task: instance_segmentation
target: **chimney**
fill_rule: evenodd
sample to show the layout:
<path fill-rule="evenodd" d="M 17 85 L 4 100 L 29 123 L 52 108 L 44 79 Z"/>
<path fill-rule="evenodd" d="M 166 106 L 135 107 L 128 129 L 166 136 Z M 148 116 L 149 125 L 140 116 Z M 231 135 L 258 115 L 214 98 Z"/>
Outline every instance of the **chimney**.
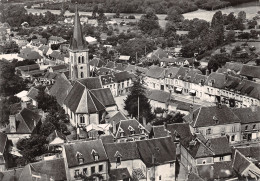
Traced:
<path fill-rule="evenodd" d="M 21 102 L 21 107 L 22 109 L 27 108 L 27 103 L 25 102 Z"/>
<path fill-rule="evenodd" d="M 251 105 L 251 111 L 253 112 L 257 112 L 257 106 L 255 105 Z"/>
<path fill-rule="evenodd" d="M 143 117 L 143 126 L 146 126 L 147 122 L 146 124 L 146 119 L 147 118 Z"/>
<path fill-rule="evenodd" d="M 15 133 L 16 131 L 16 120 L 15 115 L 10 115 L 9 118 L 10 131 L 11 133 Z"/>
<path fill-rule="evenodd" d="M 209 76 L 209 71 L 210 70 L 206 69 L 206 76 Z"/>
<path fill-rule="evenodd" d="M 116 132 L 116 124 L 114 120 L 113 119 L 112 124 L 113 133 L 115 136 Z"/>

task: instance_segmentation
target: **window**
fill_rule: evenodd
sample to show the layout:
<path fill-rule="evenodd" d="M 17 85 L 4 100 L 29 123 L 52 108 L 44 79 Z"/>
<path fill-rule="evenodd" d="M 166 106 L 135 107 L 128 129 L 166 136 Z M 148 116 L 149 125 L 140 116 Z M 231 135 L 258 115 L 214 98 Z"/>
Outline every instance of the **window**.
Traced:
<path fill-rule="evenodd" d="M 82 114 L 80 117 L 80 124 L 85 124 L 85 118 Z"/>
<path fill-rule="evenodd" d="M 81 57 L 78 57 L 78 63 L 81 63 Z"/>
<path fill-rule="evenodd" d="M 232 135 L 231 137 L 231 141 L 235 141 L 235 135 Z"/>
<path fill-rule="evenodd" d="M 88 169 L 87 168 L 83 168 L 83 173 L 84 175 L 88 175 Z"/>
<path fill-rule="evenodd" d="M 78 158 L 78 160 L 79 164 L 83 164 L 84 163 L 84 159 L 82 158 Z"/>
<path fill-rule="evenodd" d="M 98 153 L 94 150 L 92 150 L 91 154 L 92 154 L 94 161 L 98 161 L 99 157 Z"/>
<path fill-rule="evenodd" d="M 91 169 L 91 174 L 94 174 L 95 172 L 95 166 L 92 166 Z"/>
<path fill-rule="evenodd" d="M 72 118 L 72 111 L 71 113 L 71 120 Z"/>
<path fill-rule="evenodd" d="M 253 130 L 256 129 L 256 124 L 254 124 L 252 128 Z"/>
<path fill-rule="evenodd" d="M 82 63 L 84 63 L 84 57 L 82 55 Z"/>
<path fill-rule="evenodd" d="M 245 131 L 248 130 L 248 125 L 245 126 Z"/>
<path fill-rule="evenodd" d="M 85 73 L 81 72 L 81 78 L 84 78 L 84 74 Z"/>
<path fill-rule="evenodd" d="M 74 171 L 74 173 L 75 177 L 74 175 L 75 178 L 79 176 L 79 170 L 78 169 Z"/>
<path fill-rule="evenodd" d="M 219 160 L 222 161 L 224 160 L 224 157 L 222 155 Z"/>
<path fill-rule="evenodd" d="M 103 165 L 99 165 L 99 172 L 102 172 L 103 170 Z"/>
<path fill-rule="evenodd" d="M 119 155 L 116 159 L 116 164 L 119 165 L 121 164 L 121 157 Z"/>
<path fill-rule="evenodd" d="M 232 132 L 236 132 L 235 126 L 232 126 Z"/>
<path fill-rule="evenodd" d="M 202 164 L 206 164 L 206 160 L 204 160 L 203 159 Z"/>
<path fill-rule="evenodd" d="M 160 174 L 159 179 L 160 181 L 162 179 Z"/>
<path fill-rule="evenodd" d="M 206 135 L 210 135 L 212 132 L 211 128 L 210 128 L 206 130 Z"/>

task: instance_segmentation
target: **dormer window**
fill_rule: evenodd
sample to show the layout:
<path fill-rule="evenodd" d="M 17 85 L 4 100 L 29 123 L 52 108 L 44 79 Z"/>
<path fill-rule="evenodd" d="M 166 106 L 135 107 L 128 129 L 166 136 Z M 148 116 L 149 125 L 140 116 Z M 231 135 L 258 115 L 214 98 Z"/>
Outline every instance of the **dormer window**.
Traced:
<path fill-rule="evenodd" d="M 83 164 L 84 163 L 84 159 L 82 154 L 79 152 L 76 153 L 76 157 L 77 159 L 79 164 Z"/>
<path fill-rule="evenodd" d="M 141 133 L 144 134 L 145 133 L 145 129 L 141 126 L 141 124 L 137 127 L 139 128 Z"/>
<path fill-rule="evenodd" d="M 99 156 L 97 152 L 93 149 L 91 153 L 93 157 L 94 161 L 98 161 L 99 160 Z"/>
<path fill-rule="evenodd" d="M 128 130 L 129 130 L 131 135 L 135 134 L 135 130 L 130 126 L 129 125 Z"/>

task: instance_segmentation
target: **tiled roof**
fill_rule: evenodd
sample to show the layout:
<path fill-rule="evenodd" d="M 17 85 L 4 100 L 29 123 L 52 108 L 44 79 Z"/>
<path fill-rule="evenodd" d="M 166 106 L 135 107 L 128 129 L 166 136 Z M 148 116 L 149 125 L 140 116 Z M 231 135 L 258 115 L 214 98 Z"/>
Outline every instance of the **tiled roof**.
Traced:
<path fill-rule="evenodd" d="M 50 95 L 54 96 L 59 104 L 62 105 L 63 105 L 65 99 L 72 87 L 71 83 L 70 82 L 66 77 L 64 74 L 60 74 L 57 78 L 54 85 L 51 88 L 49 92 L 50 92 Z"/>
<path fill-rule="evenodd" d="M 119 168 L 115 169 L 111 169 L 109 174 L 110 176 L 110 180 L 112 181 L 116 181 L 120 180 L 129 179 L 131 178 L 131 174 L 130 176 L 129 172 L 127 168 Z"/>
<path fill-rule="evenodd" d="M 233 166 L 233 168 L 236 172 L 241 174 L 251 163 L 244 155 L 237 150 L 236 149 L 235 154 L 233 160 L 232 168 Z"/>
<path fill-rule="evenodd" d="M 184 142 L 187 141 L 189 142 L 193 137 L 188 123 L 175 123 L 173 124 L 168 124 L 167 127 L 167 131 L 168 129 L 171 133 L 171 135 L 175 141 L 176 139 L 175 137 L 178 135 L 180 139 L 181 143 L 183 140 Z"/>
<path fill-rule="evenodd" d="M 115 62 L 109 61 L 111 62 L 107 62 L 106 67 L 109 68 L 114 68 L 115 66 Z"/>
<path fill-rule="evenodd" d="M 116 103 L 113 96 L 111 91 L 110 88 L 103 88 L 101 89 L 94 89 L 90 90 L 101 103 L 106 107 L 112 106 L 116 105 Z"/>
<path fill-rule="evenodd" d="M 55 50 L 53 51 L 52 52 L 49 56 L 56 59 L 64 61 L 64 56 L 61 54 L 62 53 L 56 50 Z"/>
<path fill-rule="evenodd" d="M 248 157 L 254 159 L 258 161 L 260 161 L 260 147 L 257 145 L 251 145 L 247 146 L 237 147 L 234 149 L 234 151 L 237 150 L 246 157 Z"/>
<path fill-rule="evenodd" d="M 46 54 L 49 48 L 49 46 L 45 45 L 43 45 L 39 47 L 39 50 L 42 51 L 43 54 Z"/>
<path fill-rule="evenodd" d="M 164 91 L 158 90 L 149 90 L 148 94 L 147 92 L 147 97 L 148 99 L 164 103 L 168 103 L 170 100 L 170 95 L 171 97 L 170 93 Z"/>
<path fill-rule="evenodd" d="M 137 169 L 133 169 L 132 176 L 133 174 L 133 180 L 141 180 L 146 178 L 146 177 L 143 172 L 141 168 L 135 168 Z"/>
<path fill-rule="evenodd" d="M 114 76 L 115 82 L 119 82 L 126 81 L 126 80 L 134 78 L 134 75 L 126 71 L 122 71 L 124 72 L 115 73 Z"/>
<path fill-rule="evenodd" d="M 227 162 L 216 162 L 213 164 L 205 165 L 201 165 L 197 166 L 198 173 L 201 178 L 205 180 L 213 180 L 218 179 L 222 180 L 230 178 L 232 178 L 236 177 L 236 176 L 231 166 L 233 164 L 229 161 Z"/>
<path fill-rule="evenodd" d="M 124 133 L 124 137 L 132 136 L 131 135 L 131 133 L 129 127 L 133 128 L 134 132 L 135 131 L 134 135 L 142 134 L 142 132 L 140 128 L 144 129 L 146 134 L 148 134 L 148 132 L 143 126 L 143 125 L 136 120 L 134 119 L 131 119 L 127 120 L 121 120 L 118 124 L 117 131 L 115 136 L 116 138 L 120 138 L 120 132 L 123 132 Z"/>
<path fill-rule="evenodd" d="M 231 148 L 229 144 L 229 142 L 226 136 L 222 136 L 224 137 L 210 138 L 207 142 L 207 146 L 209 146 L 209 148 L 213 151 L 215 155 L 225 155 L 230 154 L 232 153 Z"/>
<path fill-rule="evenodd" d="M 39 64 L 31 64 L 33 65 L 28 65 L 16 67 L 16 69 L 18 69 L 22 71 L 26 71 L 39 70 L 40 68 Z"/>
<path fill-rule="evenodd" d="M 168 78 L 174 78 L 178 72 L 179 70 L 179 68 L 175 67 L 170 67 L 170 68 L 166 70 L 165 77 Z"/>
<path fill-rule="evenodd" d="M 184 144 L 182 144 L 190 154 L 192 157 L 196 159 L 197 158 L 211 157 L 215 154 L 214 153 L 210 148 L 206 146 L 207 145 L 203 143 L 205 140 L 202 141 L 201 139 L 195 138 L 190 141 L 191 142 L 187 142 Z"/>
<path fill-rule="evenodd" d="M 23 48 L 18 56 L 24 59 L 33 60 L 39 59 L 43 58 L 39 53 L 29 48 L 25 48 L 24 50 Z"/>
<path fill-rule="evenodd" d="M 229 75 L 227 75 L 226 78 L 224 85 L 225 88 L 228 89 L 233 89 L 233 90 L 238 86 L 241 81 L 242 80 L 238 77 L 233 76 Z"/>
<path fill-rule="evenodd" d="M 160 59 L 160 63 L 161 62 L 173 63 L 177 60 L 174 58 L 169 58 L 163 57 L 165 58 Z"/>
<path fill-rule="evenodd" d="M 118 123 L 122 120 L 126 120 L 127 119 L 125 115 L 119 111 L 116 112 L 116 113 L 107 120 L 106 119 L 107 122 L 112 124 L 113 122 L 114 120 L 116 125 Z"/>
<path fill-rule="evenodd" d="M 8 140 L 7 135 L 1 132 L 0 133 L 0 145 L 1 145 L 0 149 L 0 153 L 3 154 L 4 152 L 7 141 Z"/>
<path fill-rule="evenodd" d="M 32 98 L 30 99 L 36 100 L 37 97 L 39 93 L 39 90 L 33 87 L 29 90 L 29 91 L 27 95 L 27 97 Z"/>
<path fill-rule="evenodd" d="M 0 181 L 11 181 L 18 180 L 22 171 L 23 171 L 23 168 L 16 168 L 18 169 L 7 170 L 9 171 L 0 172 L 0 179 L 1 179 L 3 180 Z M 3 174 L 3 177 L 1 178 L 1 173 Z"/>
<path fill-rule="evenodd" d="M 59 65 L 51 66 L 52 69 L 55 73 L 55 71 L 64 70 L 62 69 L 68 70 L 68 66 L 64 64 Z"/>
<path fill-rule="evenodd" d="M 167 137 L 165 138 L 161 138 L 148 140 L 136 141 L 136 142 L 141 158 L 147 167 L 151 167 L 153 166 L 152 159 L 152 155 L 154 155 L 155 159 L 155 165 L 161 165 L 166 163 L 173 162 L 176 160 L 175 145 L 171 137 Z"/>
<path fill-rule="evenodd" d="M 212 82 L 212 87 L 219 88 L 219 89 L 223 89 L 224 87 L 224 83 L 226 79 L 226 75 L 221 73 L 212 72 L 208 77 L 208 79 L 207 79 L 205 84 L 208 85 L 210 85 L 210 82 Z"/>
<path fill-rule="evenodd" d="M 260 78 L 260 67 L 258 66 L 247 65 L 243 65 L 241 70 L 240 73 L 240 74 L 248 77 L 259 78 Z"/>
<path fill-rule="evenodd" d="M 99 78 L 100 77 L 90 77 L 88 78 L 76 80 L 79 82 L 86 87 L 86 88 L 91 90 L 92 89 L 97 89 L 102 88 L 101 82 Z"/>
<path fill-rule="evenodd" d="M 247 80 L 243 79 L 245 80 L 242 80 L 239 84 L 235 89 L 235 90 L 240 92 L 240 94 L 244 95 L 260 100 L 260 85 L 259 83 Z"/>
<path fill-rule="evenodd" d="M 227 69 L 228 69 L 232 70 L 236 72 L 240 72 L 242 68 L 243 64 L 242 63 L 230 62 L 226 62 L 225 66 L 223 66 Z"/>
<path fill-rule="evenodd" d="M 59 138 L 63 140 L 66 140 L 66 136 L 58 131 L 56 130 L 54 130 L 47 138 L 47 140 L 49 143 L 53 141 L 55 138 Z"/>
<path fill-rule="evenodd" d="M 154 138 L 160 138 L 169 136 L 169 132 L 167 129 L 166 130 L 164 125 L 161 125 L 157 126 L 153 126 L 152 129 L 153 134 Z"/>
<path fill-rule="evenodd" d="M 101 139 L 103 144 L 110 143 L 114 143 L 114 137 L 111 135 L 101 135 L 100 138 Z"/>
<path fill-rule="evenodd" d="M 99 162 L 108 160 L 104 147 L 101 140 L 93 140 L 91 141 L 77 142 L 64 145 L 64 149 L 66 156 L 66 158 L 65 158 L 69 168 L 87 164 L 95 163 L 98 162 L 94 160 L 94 158 L 93 153 L 97 153 L 99 158 L 98 161 Z M 83 164 L 80 164 L 78 161 L 77 157 L 77 153 L 84 159 Z"/>
<path fill-rule="evenodd" d="M 202 74 L 200 70 L 194 69 L 189 69 L 188 73 L 183 77 L 183 80 L 189 82 L 193 82 L 194 79 L 197 74 Z"/>
<path fill-rule="evenodd" d="M 156 66 L 151 66 L 147 72 L 146 71 L 146 76 L 149 77 L 158 79 L 160 78 L 164 78 L 166 70 L 164 68 Z"/>
<path fill-rule="evenodd" d="M 177 75 L 176 73 L 174 78 L 177 79 L 183 80 L 186 74 L 187 75 L 189 71 L 189 68 L 185 67 L 180 67 L 177 73 Z"/>
<path fill-rule="evenodd" d="M 16 133 L 32 133 L 35 127 L 35 122 L 36 124 L 40 121 L 41 117 L 41 116 L 34 112 L 26 108 L 24 108 L 20 113 L 16 114 L 16 119 L 17 123 L 16 128 Z"/>
<path fill-rule="evenodd" d="M 48 79 L 49 80 L 55 79 L 58 75 L 57 73 L 50 72 L 46 72 L 44 76 L 44 78 Z"/>
<path fill-rule="evenodd" d="M 117 157 L 120 157 L 121 159 L 121 161 L 132 160 L 136 159 L 140 159 L 140 156 L 137 148 L 137 144 L 134 142 L 126 142 L 122 143 L 112 143 L 104 144 L 105 149 L 110 162 L 113 163 L 117 161 Z"/>
<path fill-rule="evenodd" d="M 255 123 L 259 122 L 260 118 L 260 107 L 255 107 L 256 110 L 252 111 L 254 110 L 251 110 L 255 108 L 236 108 L 232 109 L 232 110 L 237 117 L 241 120 L 241 124 Z"/>
<path fill-rule="evenodd" d="M 195 74 L 195 76 L 192 82 L 193 83 L 198 84 L 202 83 L 200 84 L 204 84 L 206 81 L 208 77 L 208 76 L 200 74 Z"/>
<path fill-rule="evenodd" d="M 116 63 L 115 66 L 115 70 L 122 71 L 124 71 L 126 69 L 127 65 L 128 64 Z"/>
<path fill-rule="evenodd" d="M 190 115 L 185 116 L 184 119 L 189 122 L 191 122 L 190 125 L 195 128 L 198 127 L 203 127 L 221 125 L 237 123 L 239 123 L 241 122 L 239 118 L 232 112 L 232 110 L 225 105 L 222 105 L 220 109 L 218 106 L 205 107 L 201 107 L 193 111 L 193 120 L 190 120 Z"/>

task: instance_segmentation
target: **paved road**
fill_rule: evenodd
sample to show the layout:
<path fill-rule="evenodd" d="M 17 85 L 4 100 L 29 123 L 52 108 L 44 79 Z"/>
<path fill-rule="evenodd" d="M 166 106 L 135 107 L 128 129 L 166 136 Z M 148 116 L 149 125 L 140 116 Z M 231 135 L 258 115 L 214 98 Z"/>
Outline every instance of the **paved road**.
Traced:
<path fill-rule="evenodd" d="M 124 105 L 124 100 L 125 100 L 127 96 L 125 95 L 123 96 L 121 96 L 115 97 L 116 104 L 118 105 L 118 109 L 123 113 L 126 115 L 128 115 L 128 112 L 124 109 L 125 103 Z"/>

